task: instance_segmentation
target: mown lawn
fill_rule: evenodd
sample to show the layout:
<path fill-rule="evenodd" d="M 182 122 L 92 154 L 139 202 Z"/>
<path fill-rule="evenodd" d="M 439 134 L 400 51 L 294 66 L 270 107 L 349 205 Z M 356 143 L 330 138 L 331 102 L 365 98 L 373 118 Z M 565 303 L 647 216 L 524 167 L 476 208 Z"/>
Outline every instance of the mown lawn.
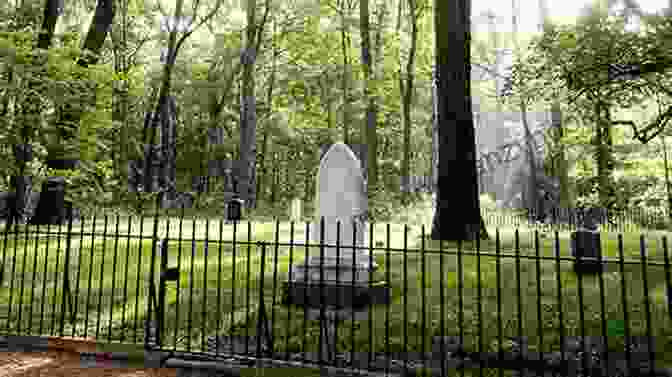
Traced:
<path fill-rule="evenodd" d="M 559 351 L 561 315 L 565 336 L 602 335 L 602 321 L 624 321 L 623 282 L 631 335 L 646 335 L 648 311 L 659 366 L 672 366 L 672 335 L 672 322 L 665 290 L 669 283 L 664 265 L 665 261 L 661 240 L 665 232 L 645 233 L 647 266 L 641 263 L 639 234 L 625 233 L 621 243 L 626 264 L 609 263 L 601 277 L 577 277 L 572 268 L 568 232 L 558 233 L 557 246 L 553 235 L 538 240 L 539 248 L 529 230 L 522 229 L 517 241 L 512 227 L 499 229 L 499 258 L 495 228 L 489 229 L 492 240 L 461 245 L 430 240 L 419 226 L 412 227 L 375 225 L 373 231 L 378 277 L 391 282 L 392 304 L 370 309 L 370 321 L 344 321 L 338 331 L 339 352 L 417 352 L 430 350 L 433 335 L 463 335 L 467 349 L 497 351 L 500 325 L 502 338 L 527 335 L 530 350 Z M 157 234 L 177 239 L 169 241 L 168 266 L 180 266 L 179 283 L 168 283 L 166 302 L 166 330 L 164 344 L 174 349 L 197 351 L 204 348 L 205 337 L 215 334 L 251 336 L 256 333 L 256 315 L 263 264 L 263 296 L 268 315 L 273 324 L 276 351 L 317 352 L 320 331 L 316 321 L 304 321 L 304 311 L 280 305 L 280 283 L 288 278 L 288 266 L 320 251 L 315 247 L 267 246 L 264 263 L 258 241 L 305 243 L 306 224 L 295 224 L 293 236 L 290 223 L 250 224 L 236 225 L 236 242 L 233 246 L 233 225 L 220 225 L 219 221 L 195 225 L 191 220 L 183 223 L 180 243 L 179 223 L 171 220 L 169 228 L 162 222 Z M 143 338 L 143 320 L 147 307 L 151 241 L 111 237 L 117 230 L 116 218 L 109 218 L 106 232 L 103 221 L 96 221 L 96 233 L 105 233 L 91 242 L 90 226 L 73 227 L 68 277 L 76 312 L 74 326 L 65 320 L 64 335 L 91 336 L 104 342 L 141 343 Z M 33 226 L 29 230 L 0 240 L 5 273 L 0 290 L 0 327 L 5 332 L 26 335 L 58 335 L 61 316 L 66 245 L 65 236 L 35 239 Z M 615 233 L 602 233 L 603 257 L 619 260 L 619 240 Z M 609 345 L 616 350 L 624 344 L 622 336 L 609 336 Z M 117 233 L 128 234 L 129 222 L 121 218 Z M 151 219 L 146 219 L 141 234 L 152 236 Z M 130 234 L 139 234 L 139 227 L 131 223 Z M 210 242 L 191 240 L 193 234 Z M 648 285 L 648 308 L 643 285 Z"/>

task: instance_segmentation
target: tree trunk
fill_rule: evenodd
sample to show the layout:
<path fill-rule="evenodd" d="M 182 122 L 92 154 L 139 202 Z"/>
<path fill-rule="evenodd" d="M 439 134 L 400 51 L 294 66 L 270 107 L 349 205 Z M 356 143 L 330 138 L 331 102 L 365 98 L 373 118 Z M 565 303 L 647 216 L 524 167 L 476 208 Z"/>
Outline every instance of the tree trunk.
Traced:
<path fill-rule="evenodd" d="M 256 193 L 257 193 L 258 201 L 269 199 L 265 196 L 266 188 L 264 185 L 267 179 L 266 152 L 268 148 L 268 143 L 272 141 L 269 135 L 269 127 L 268 121 L 262 132 L 262 140 L 260 160 L 260 173 L 258 177 Z M 272 57 L 272 70 L 270 75 L 266 100 L 268 104 L 268 117 L 273 113 L 273 92 L 275 81 L 277 66 L 277 60 L 279 53 L 274 39 L 272 39 L 272 48 L 273 52 Z M 276 23 L 273 19 L 273 36 L 276 32 Z"/>
<path fill-rule="evenodd" d="M 411 44 L 406 69 L 406 84 L 404 85 L 403 75 L 400 74 L 399 82 L 402 98 L 403 133 L 404 137 L 402 169 L 402 186 L 404 190 L 403 199 L 403 203 L 405 206 L 409 204 L 410 194 L 410 162 L 411 158 L 410 153 L 411 108 L 414 88 L 414 70 L 415 56 L 417 41 L 417 25 L 415 0 L 408 0 L 408 5 L 409 13 L 408 18 L 411 29 Z M 400 21 L 397 25 L 397 30 L 400 31 Z M 400 14 L 402 8 L 400 4 L 399 9 Z"/>
<path fill-rule="evenodd" d="M 665 136 L 662 136 L 662 146 L 664 159 L 665 177 L 665 183 L 667 196 L 668 206 L 668 216 L 672 221 L 672 193 L 670 185 L 669 169 L 666 142 Z"/>
<path fill-rule="evenodd" d="M 366 140 L 368 148 L 367 156 L 369 175 L 368 183 L 373 190 L 378 189 L 378 164 L 377 160 L 378 152 L 377 123 L 379 107 L 378 105 L 379 101 L 378 94 L 371 92 L 370 82 L 367 86 L 370 95 L 369 100 L 369 107 L 367 111 L 367 133 Z M 377 80 L 381 80 L 383 62 L 382 37 L 383 32 L 386 28 L 385 22 L 387 19 L 387 0 L 381 0 L 378 5 L 378 14 L 375 44 L 375 63 L 371 59 L 371 78 Z"/>
<path fill-rule="evenodd" d="M 556 146 L 558 153 L 557 157 L 553 162 L 557 168 L 555 169 L 555 173 L 559 180 L 559 204 L 561 208 L 572 208 L 572 201 L 571 192 L 569 186 L 569 165 L 567 160 L 565 151 L 566 147 L 562 141 L 564 134 L 564 130 L 562 122 L 562 115 L 559 102 L 554 102 L 551 107 L 552 124 L 552 128 L 555 141 L 554 145 Z"/>
<path fill-rule="evenodd" d="M 33 159 L 25 159 L 26 155 L 21 151 L 32 150 L 32 146 L 29 142 L 33 133 L 28 125 L 21 128 L 21 132 L 14 144 L 14 152 L 15 158 L 18 168 L 18 174 L 12 177 L 10 184 L 14 190 L 13 201 L 7 204 L 11 204 L 7 225 L 5 229 L 9 230 L 14 223 L 22 223 L 26 218 L 28 200 L 32 191 L 32 177 L 25 174 L 28 161 Z M 55 31 L 55 27 L 62 10 L 62 4 L 57 0 L 46 0 L 43 14 L 44 18 L 39 34 L 37 44 L 37 49 L 42 50 L 46 50 L 50 47 Z M 30 114 L 39 114 L 38 99 L 33 99 L 27 98 L 22 106 L 24 116 Z M 2 111 L 6 111 L 9 97 L 6 97 L 7 103 Z"/>
<path fill-rule="evenodd" d="M 524 129 L 524 135 L 526 146 L 526 159 L 528 163 L 528 181 L 526 185 L 527 188 L 525 198 L 526 199 L 525 206 L 527 210 L 536 216 L 540 216 L 540 203 L 538 197 L 538 185 L 536 161 L 534 142 L 527 118 L 525 99 L 522 99 L 519 105 L 520 109 L 521 119 Z M 520 51 L 517 37 L 518 27 L 516 0 L 512 0 L 512 38 L 515 53 L 519 55 Z"/>
<path fill-rule="evenodd" d="M 527 118 L 526 108 L 525 104 L 521 100 L 520 107 L 522 124 L 523 124 L 525 134 L 526 150 L 526 159 L 528 163 L 529 174 L 528 179 L 526 200 L 527 198 L 526 208 L 536 216 L 541 215 L 541 208 L 538 196 L 538 183 L 536 157 L 535 153 L 536 149 L 534 143 L 533 136 L 531 132 Z"/>
<path fill-rule="evenodd" d="M 610 111 L 607 104 L 594 97 L 592 99 L 594 104 L 596 135 L 594 139 L 596 151 L 595 157 L 596 159 L 598 183 L 598 195 L 601 208 L 613 211 L 615 203 L 615 192 L 613 178 L 613 172 L 614 166 L 612 152 L 612 144 Z"/>
<path fill-rule="evenodd" d="M 127 30 L 128 20 L 127 22 L 128 0 L 124 0 L 121 6 L 121 16 L 122 20 L 118 30 L 113 24 L 110 33 L 113 42 L 114 64 L 114 69 L 116 74 L 124 76 L 124 79 L 115 82 L 113 90 L 113 105 L 112 118 L 113 122 L 117 122 L 118 132 L 112 133 L 117 140 L 128 140 L 128 112 L 129 104 L 128 81 L 125 76 L 129 73 L 130 66 L 127 57 L 128 50 L 127 45 L 128 40 Z M 113 168 L 120 182 L 128 182 L 129 168 L 128 170 L 129 152 L 129 144 L 125 142 L 116 143 L 112 151 Z M 122 201 L 117 191 L 116 202 Z"/>
<path fill-rule="evenodd" d="M 431 145 L 431 157 L 432 163 L 431 171 L 433 192 L 438 193 L 438 170 L 439 152 L 438 131 L 439 127 L 438 120 L 438 86 L 436 68 L 432 75 L 432 103 L 433 107 L 431 133 L 432 142 Z"/>
<path fill-rule="evenodd" d="M 245 42 L 246 46 L 241 57 L 241 63 L 243 67 L 242 87 L 241 94 L 240 160 L 241 164 L 240 185 L 240 191 L 241 197 L 245 202 L 246 208 L 254 208 L 256 199 L 255 186 L 256 140 L 256 106 L 254 72 L 255 61 L 257 52 L 255 48 L 256 24 L 256 1 L 250 0 L 247 7 L 247 25 Z"/>
<path fill-rule="evenodd" d="M 345 144 L 350 144 L 350 133 L 349 129 L 350 125 L 350 101 L 349 84 L 351 80 L 350 75 L 350 65 L 349 52 L 351 47 L 351 43 L 349 35 L 349 28 L 346 20 L 346 16 L 349 15 L 350 8 L 346 8 L 345 0 L 339 0 L 341 13 L 341 40 L 343 59 L 342 84 L 343 98 L 342 114 L 343 130 L 343 139 Z"/>
<path fill-rule="evenodd" d="M 365 115 L 360 132 L 360 142 L 362 153 L 361 155 L 363 164 L 364 176 L 367 181 L 367 189 L 369 193 L 375 191 L 376 181 L 376 169 L 375 165 L 376 153 L 375 137 L 376 117 L 376 104 L 370 88 L 370 82 L 373 78 L 373 64 L 371 54 L 371 45 L 369 15 L 369 0 L 360 0 L 360 22 L 362 65 L 364 76 L 364 94 L 363 99 L 366 105 Z"/>
<path fill-rule="evenodd" d="M 114 0 L 98 0 L 94 15 L 87 33 L 82 50 L 83 52 L 76 64 L 84 68 L 96 63 L 99 58 L 99 54 L 114 18 Z M 58 177 L 50 177 L 42 186 L 42 191 L 35 215 L 31 220 L 30 224 L 54 224 L 63 223 L 66 208 L 64 200 L 65 192 L 65 186 L 58 183 Z M 82 112 L 67 108 L 59 110 L 59 141 L 62 146 L 72 145 L 78 133 L 78 124 Z M 48 147 L 47 167 L 54 169 L 71 169 L 76 168 L 80 160 L 67 151 L 62 155 L 63 149 Z M 57 11 L 50 8 L 57 1 L 48 1 L 45 15 L 49 13 L 49 21 L 45 18 L 43 30 L 52 28 L 57 19 Z M 40 34 L 40 43 L 47 43 L 49 34 L 53 32 Z M 93 98 L 88 99 L 95 103 L 95 91 L 93 91 Z"/>
<path fill-rule="evenodd" d="M 554 171 L 559 180 L 560 189 L 559 196 L 559 207 L 568 209 L 572 207 L 572 199 L 569 187 L 569 165 L 566 156 L 566 148 L 562 140 L 564 133 L 561 108 L 559 101 L 556 99 L 551 106 L 552 128 L 552 136 L 554 140 L 554 145 L 557 150 L 557 156 L 552 163 L 558 167 Z M 540 31 L 543 31 L 548 26 L 550 26 L 550 21 L 548 15 L 548 9 L 546 0 L 539 0 L 539 9 L 542 22 L 540 26 Z"/>
<path fill-rule="evenodd" d="M 471 100 L 470 71 L 470 0 L 458 0 L 450 2 L 435 1 L 436 65 L 437 70 L 439 143 L 438 189 L 431 238 L 435 240 L 474 240 L 484 235 L 483 222 L 481 217 L 478 193 L 478 180 L 475 160 L 476 154 L 474 125 Z"/>
<path fill-rule="evenodd" d="M 265 201 L 269 198 L 265 196 L 266 189 L 265 185 L 267 178 L 267 172 L 266 159 L 265 157 L 267 153 L 269 140 L 268 129 L 264 128 L 262 132 L 262 140 L 261 149 L 260 164 L 259 168 L 260 172 L 257 182 L 257 189 L 256 187 L 257 197 L 258 201 Z"/>
<path fill-rule="evenodd" d="M 157 163 L 158 167 L 159 188 L 160 192 L 156 199 L 157 208 L 162 207 L 164 203 L 164 194 L 166 191 L 174 193 L 174 180 L 170 179 L 173 174 L 170 171 L 170 162 L 173 157 L 172 148 L 167 148 L 172 138 L 171 125 L 173 118 L 170 110 L 175 106 L 174 101 L 170 95 L 171 87 L 171 78 L 173 69 L 178 51 L 177 40 L 177 30 L 175 29 L 170 31 L 168 46 L 168 53 L 164 66 L 160 90 L 158 96 L 158 102 L 150 122 L 151 128 L 151 140 L 149 144 L 148 152 L 145 157 L 145 169 L 144 173 L 145 183 L 145 192 L 151 192 L 153 189 L 153 172 L 154 170 L 152 166 L 155 162 L 154 148 L 156 137 L 156 131 L 159 125 L 161 126 L 161 154 L 158 159 Z M 181 19 L 182 15 L 182 8 L 184 0 L 177 0 L 174 18 L 176 21 Z"/>

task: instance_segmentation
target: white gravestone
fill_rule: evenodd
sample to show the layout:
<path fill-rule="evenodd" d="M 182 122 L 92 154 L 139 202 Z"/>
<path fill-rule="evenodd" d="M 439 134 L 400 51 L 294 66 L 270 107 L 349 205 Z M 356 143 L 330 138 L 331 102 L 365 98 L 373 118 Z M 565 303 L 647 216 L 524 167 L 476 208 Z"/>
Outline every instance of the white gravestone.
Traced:
<path fill-rule="evenodd" d="M 335 246 L 325 246 L 322 260 L 319 252 L 311 252 L 305 265 L 294 266 L 294 280 L 300 282 L 307 278 L 308 282 L 320 283 L 320 265 L 323 265 L 323 276 L 325 283 L 351 284 L 353 280 L 357 284 L 368 283 L 371 272 L 377 268 L 375 262 L 371 265 L 368 251 L 364 249 L 353 249 L 353 245 L 363 247 L 366 233 L 366 227 L 363 217 L 367 209 L 367 197 L 365 183 L 358 158 L 346 144 L 335 142 L 323 157 L 320 163 L 317 179 L 316 201 L 317 217 L 315 222 L 311 224 L 311 244 L 319 245 L 321 240 L 325 244 Z M 337 253 L 337 224 L 340 220 L 340 247 Z M 324 234 L 322 239 L 320 219 L 324 219 Z M 353 225 L 356 233 L 353 239 Z"/>

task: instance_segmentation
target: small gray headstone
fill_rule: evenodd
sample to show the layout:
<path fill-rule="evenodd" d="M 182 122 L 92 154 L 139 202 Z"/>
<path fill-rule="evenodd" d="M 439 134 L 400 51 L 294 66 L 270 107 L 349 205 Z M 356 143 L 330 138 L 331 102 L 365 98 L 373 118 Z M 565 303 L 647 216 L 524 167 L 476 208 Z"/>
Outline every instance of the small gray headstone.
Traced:
<path fill-rule="evenodd" d="M 576 259 L 575 264 L 575 272 L 596 272 L 601 271 L 602 265 L 598 258 L 601 258 L 601 246 L 600 233 L 594 230 L 590 230 L 583 228 L 581 228 L 571 233 L 571 239 L 570 246 L 572 254 Z M 592 258 L 590 259 L 584 259 L 584 257 Z"/>

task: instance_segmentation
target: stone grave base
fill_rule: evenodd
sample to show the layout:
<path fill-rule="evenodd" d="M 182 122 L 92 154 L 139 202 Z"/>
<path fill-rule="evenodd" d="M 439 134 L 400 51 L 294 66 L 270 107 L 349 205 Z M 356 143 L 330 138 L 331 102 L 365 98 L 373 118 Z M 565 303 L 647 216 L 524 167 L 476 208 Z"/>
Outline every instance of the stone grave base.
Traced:
<path fill-rule="evenodd" d="M 366 285 L 372 279 L 371 275 L 378 267 L 375 263 L 370 267 L 367 260 L 366 265 L 355 265 L 353 269 L 353 263 L 343 259 L 340 263 L 334 258 L 325 258 L 321 263 L 317 258 L 304 264 L 300 264 L 291 266 L 292 278 L 293 281 L 303 282 L 307 281 L 317 283 L 322 281 L 350 285 Z"/>
<path fill-rule="evenodd" d="M 284 281 L 282 288 L 282 305 L 295 305 L 319 308 L 322 306 L 333 308 L 363 308 L 369 305 L 376 304 L 389 304 L 390 300 L 390 288 L 388 283 L 384 281 L 371 282 L 371 284 L 341 284 L 325 281 L 322 285 L 318 282 Z"/>
<path fill-rule="evenodd" d="M 603 271 L 603 264 L 595 261 L 589 261 L 584 259 L 582 260 L 574 262 L 574 271 L 577 273 L 588 274 L 592 274 L 599 273 Z"/>

